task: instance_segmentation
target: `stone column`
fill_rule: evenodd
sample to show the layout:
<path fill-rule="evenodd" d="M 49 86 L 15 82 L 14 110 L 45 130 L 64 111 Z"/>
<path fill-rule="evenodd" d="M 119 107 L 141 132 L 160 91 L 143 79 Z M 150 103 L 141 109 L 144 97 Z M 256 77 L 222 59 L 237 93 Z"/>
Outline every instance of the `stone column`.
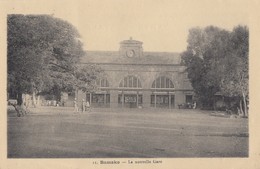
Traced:
<path fill-rule="evenodd" d="M 122 91 L 122 108 L 124 108 L 125 101 L 125 97 L 123 89 Z"/>
<path fill-rule="evenodd" d="M 154 106 L 156 109 L 157 103 L 157 97 L 156 93 L 154 94 L 155 102 Z"/>
<path fill-rule="evenodd" d="M 110 93 L 110 106 L 111 108 L 115 108 L 118 107 L 118 92 L 115 90 L 111 90 Z"/>
<path fill-rule="evenodd" d="M 107 107 L 106 98 L 106 92 L 104 95 L 104 106 Z"/>
<path fill-rule="evenodd" d="M 171 95 L 172 94 L 168 93 L 168 97 L 169 109 L 171 109 Z"/>
<path fill-rule="evenodd" d="M 150 91 L 143 91 L 143 100 L 142 100 L 143 102 L 143 106 L 144 108 L 148 108 L 152 105 L 150 105 L 151 100 L 151 96 L 152 92 Z"/>
<path fill-rule="evenodd" d="M 137 104 L 136 103 L 138 109 L 139 103 L 138 104 L 139 99 L 138 96 L 139 98 L 139 92 L 137 90 L 137 100 L 136 98 Z"/>
<path fill-rule="evenodd" d="M 183 91 L 175 91 L 175 108 L 178 108 L 179 103 L 180 104 L 185 103 L 185 95 Z"/>

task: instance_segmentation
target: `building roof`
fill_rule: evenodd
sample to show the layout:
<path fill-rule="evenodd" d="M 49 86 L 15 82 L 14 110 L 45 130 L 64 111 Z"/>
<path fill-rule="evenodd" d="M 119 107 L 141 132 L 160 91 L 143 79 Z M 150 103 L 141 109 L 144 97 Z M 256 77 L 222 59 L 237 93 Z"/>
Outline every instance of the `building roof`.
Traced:
<path fill-rule="evenodd" d="M 143 56 L 141 57 L 135 57 L 131 58 L 125 57 L 120 55 L 118 51 L 87 51 L 85 56 L 81 58 L 81 63 L 94 63 L 99 64 L 97 63 L 103 64 L 107 63 L 126 64 L 180 64 L 181 60 L 180 55 L 179 53 L 169 52 L 143 52 Z"/>
<path fill-rule="evenodd" d="M 140 41 L 129 39 L 131 40 L 125 40 L 120 42 L 120 44 L 142 44 L 142 42 Z"/>
<path fill-rule="evenodd" d="M 133 40 L 131 36 L 129 39 L 130 40 L 124 40 L 119 43 L 122 44 L 142 44 L 142 42 L 141 41 Z"/>

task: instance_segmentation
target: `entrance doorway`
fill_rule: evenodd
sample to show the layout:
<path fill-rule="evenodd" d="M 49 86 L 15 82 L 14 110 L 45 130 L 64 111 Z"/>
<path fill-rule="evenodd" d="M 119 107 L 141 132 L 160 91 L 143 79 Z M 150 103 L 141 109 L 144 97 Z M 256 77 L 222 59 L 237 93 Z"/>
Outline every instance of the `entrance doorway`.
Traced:
<path fill-rule="evenodd" d="M 140 106 L 142 106 L 142 95 L 138 94 L 140 95 L 134 94 L 119 94 L 118 97 L 118 101 L 119 107 L 132 108 L 136 108 Z"/>
<path fill-rule="evenodd" d="M 151 94 L 151 105 L 152 107 L 167 108 L 174 108 L 175 103 L 175 99 L 174 95 L 157 95 L 153 94 L 152 96 Z"/>
<path fill-rule="evenodd" d="M 193 95 L 186 95 L 186 103 L 188 104 L 192 104 L 193 102 Z"/>

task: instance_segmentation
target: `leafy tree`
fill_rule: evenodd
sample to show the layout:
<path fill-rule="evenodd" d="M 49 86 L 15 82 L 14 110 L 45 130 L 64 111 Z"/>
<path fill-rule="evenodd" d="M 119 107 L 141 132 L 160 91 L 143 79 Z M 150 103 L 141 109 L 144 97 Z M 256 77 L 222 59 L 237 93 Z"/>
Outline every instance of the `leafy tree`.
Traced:
<path fill-rule="evenodd" d="M 228 52 L 227 45 L 228 44 L 229 32 L 213 26 L 209 26 L 204 29 L 198 28 L 194 28 L 189 31 L 188 42 L 188 46 L 186 51 L 181 54 L 182 58 L 183 64 L 187 66 L 188 76 L 190 80 L 195 92 L 198 97 L 202 107 L 208 108 L 213 107 L 215 93 L 220 90 L 220 85 L 221 75 L 223 70 L 219 66 L 222 58 L 226 56 Z"/>
<path fill-rule="evenodd" d="M 88 68 L 88 66 L 79 67 L 78 62 L 79 64 L 80 59 L 85 53 L 82 48 L 82 44 L 79 40 L 80 36 L 76 29 L 69 23 L 60 19 L 47 15 L 8 15 L 8 60 L 7 58 L 8 66 L 8 91 L 15 91 L 18 96 L 18 104 L 22 105 L 22 95 L 23 93 L 38 94 L 46 92 L 60 94 L 61 91 L 68 91 L 73 89 L 76 84 L 90 82 L 88 81 L 95 79 L 92 77 L 85 77 L 92 73 L 96 76 L 101 72 L 98 68 Z M 82 69 L 89 71 L 95 71 L 93 72 L 89 72 L 79 73 Z"/>
<path fill-rule="evenodd" d="M 190 30 L 187 50 L 181 54 L 182 58 L 183 64 L 187 66 L 188 77 L 191 82 L 195 92 L 201 102 L 203 107 L 213 107 L 214 99 L 214 95 L 218 92 L 222 93 L 223 96 L 230 97 L 238 97 L 242 98 L 243 102 L 240 107 L 240 111 L 247 115 L 246 100 L 248 96 L 248 31 L 247 27 L 240 26 L 233 28 L 235 29 L 231 32 L 212 26 L 210 26 L 203 29 L 199 28 L 194 28 Z"/>
<path fill-rule="evenodd" d="M 233 29 L 233 30 L 231 34 L 230 44 L 232 49 L 230 54 L 229 57 L 225 58 L 224 68 L 224 72 L 223 77 L 221 83 L 221 91 L 225 96 L 230 97 L 239 97 L 240 99 L 240 106 L 239 110 L 244 116 L 248 116 L 247 107 L 248 97 L 249 91 L 248 87 L 249 77 L 248 69 L 249 51 L 249 32 L 247 27 L 245 26 L 238 26 Z"/>

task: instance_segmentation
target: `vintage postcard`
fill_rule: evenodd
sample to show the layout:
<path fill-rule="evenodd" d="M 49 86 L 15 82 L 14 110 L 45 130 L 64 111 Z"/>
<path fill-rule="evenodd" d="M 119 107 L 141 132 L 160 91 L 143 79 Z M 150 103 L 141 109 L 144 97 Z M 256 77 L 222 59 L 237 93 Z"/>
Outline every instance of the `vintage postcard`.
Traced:
<path fill-rule="evenodd" d="M 239 168 L 260 168 L 260 151 L 259 130 L 257 107 L 259 98 L 258 53 L 260 18 L 259 8 L 260 2 L 241 0 L 237 1 L 229 0 L 225 1 L 209 0 L 192 1 L 148 0 L 117 0 L 35 1 L 1 1 L 1 62 L 1 137 L 1 155 L 0 168 L 85 168 Z"/>

